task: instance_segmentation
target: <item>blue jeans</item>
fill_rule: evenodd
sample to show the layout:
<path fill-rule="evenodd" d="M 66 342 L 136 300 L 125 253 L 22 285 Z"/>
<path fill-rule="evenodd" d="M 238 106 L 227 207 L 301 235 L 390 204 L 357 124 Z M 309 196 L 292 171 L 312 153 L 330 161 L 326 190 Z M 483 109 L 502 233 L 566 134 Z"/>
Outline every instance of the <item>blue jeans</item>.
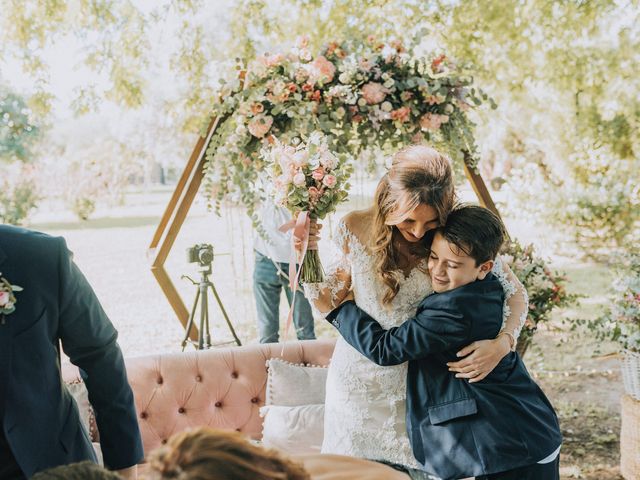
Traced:
<path fill-rule="evenodd" d="M 280 275 L 273 261 L 255 250 L 255 265 L 253 277 L 253 287 L 257 311 L 257 324 L 260 343 L 273 343 L 279 341 L 279 310 L 281 291 L 283 287 L 290 306 L 291 305 L 292 295 L 288 279 Z M 314 322 L 310 304 L 299 289 L 296 293 L 295 308 L 293 314 L 293 322 L 298 340 L 315 339 Z M 281 271 L 288 275 L 289 263 L 276 263 Z"/>

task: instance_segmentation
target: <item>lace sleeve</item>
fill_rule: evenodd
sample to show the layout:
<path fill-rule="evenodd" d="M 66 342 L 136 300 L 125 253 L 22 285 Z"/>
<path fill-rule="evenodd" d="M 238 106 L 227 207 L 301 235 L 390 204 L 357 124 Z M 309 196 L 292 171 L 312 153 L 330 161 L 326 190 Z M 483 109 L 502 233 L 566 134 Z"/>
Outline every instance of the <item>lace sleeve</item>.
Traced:
<path fill-rule="evenodd" d="M 343 218 L 338 225 L 334 237 L 334 246 L 335 252 L 331 252 L 331 260 L 325 268 L 325 281 L 320 283 L 307 283 L 303 284 L 305 295 L 309 301 L 315 313 L 323 317 L 339 304 L 349 291 L 351 284 L 351 264 L 348 256 L 349 250 L 349 233 Z"/>
<path fill-rule="evenodd" d="M 519 280 L 513 273 L 507 264 L 499 257 L 497 256 L 492 272 L 499 280 L 503 288 L 505 295 L 505 301 L 503 309 L 503 325 L 501 331 L 507 331 L 513 333 L 516 342 L 525 323 L 528 313 L 528 307 L 529 301 L 527 291 Z"/>

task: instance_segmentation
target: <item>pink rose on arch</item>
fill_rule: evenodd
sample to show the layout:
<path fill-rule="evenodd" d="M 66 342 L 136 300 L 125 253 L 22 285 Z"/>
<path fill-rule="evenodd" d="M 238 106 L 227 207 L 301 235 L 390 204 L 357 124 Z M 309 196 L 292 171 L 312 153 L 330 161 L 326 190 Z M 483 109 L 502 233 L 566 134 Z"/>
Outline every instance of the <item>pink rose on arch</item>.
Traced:
<path fill-rule="evenodd" d="M 439 129 L 443 123 L 447 123 L 449 121 L 449 117 L 446 115 L 435 114 L 431 113 L 427 113 L 421 117 L 420 122 L 420 126 L 423 131 L 435 131 Z"/>
<path fill-rule="evenodd" d="M 359 66 L 361 70 L 365 72 L 370 72 L 374 65 L 369 59 L 364 58 L 359 60 Z"/>
<path fill-rule="evenodd" d="M 388 92 L 388 90 L 382 84 L 375 82 L 370 82 L 362 86 L 362 96 L 368 104 L 378 104 L 384 101 Z"/>
<path fill-rule="evenodd" d="M 309 77 L 315 82 L 329 83 L 333 80 L 336 70 L 335 65 L 323 56 L 318 56 L 314 61 L 310 63 L 309 70 Z"/>
<path fill-rule="evenodd" d="M 323 167 L 319 167 L 315 169 L 312 174 L 312 178 L 317 181 L 321 181 L 324 177 L 325 175 L 325 171 Z"/>
<path fill-rule="evenodd" d="M 337 178 L 333 175 L 326 175 L 323 179 L 323 183 L 326 187 L 331 188 L 335 186 L 337 182 Z"/>
<path fill-rule="evenodd" d="M 10 300 L 10 296 L 9 292 L 1 291 L 0 292 L 0 307 L 3 307 L 8 304 Z"/>
<path fill-rule="evenodd" d="M 265 54 L 264 56 L 260 57 L 260 61 L 267 67 L 273 67 L 281 64 L 285 59 L 284 55 L 280 54 L 269 55 Z"/>
<path fill-rule="evenodd" d="M 249 132 L 254 136 L 258 138 L 263 138 L 267 133 L 270 129 L 273 123 L 273 117 L 266 115 L 261 114 L 256 116 L 249 122 L 248 127 Z"/>

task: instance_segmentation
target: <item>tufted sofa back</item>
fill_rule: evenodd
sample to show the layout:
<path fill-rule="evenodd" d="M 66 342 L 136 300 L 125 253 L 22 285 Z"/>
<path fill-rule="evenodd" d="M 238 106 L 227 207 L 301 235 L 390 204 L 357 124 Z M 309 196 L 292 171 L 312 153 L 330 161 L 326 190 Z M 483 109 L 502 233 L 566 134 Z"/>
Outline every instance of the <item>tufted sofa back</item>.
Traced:
<path fill-rule="evenodd" d="M 293 363 L 327 366 L 334 350 L 335 340 L 288 341 L 284 344 L 260 344 L 193 352 L 155 355 L 125 359 L 127 373 L 134 395 L 145 452 L 149 452 L 161 445 L 174 433 L 193 427 L 208 425 L 216 428 L 237 430 L 254 439 L 260 439 L 262 434 L 262 420 L 259 415 L 259 408 L 264 404 L 267 373 L 265 364 L 268 359 L 278 357 Z M 67 365 L 63 370 L 63 377 L 67 382 L 77 375 L 77 370 Z"/>

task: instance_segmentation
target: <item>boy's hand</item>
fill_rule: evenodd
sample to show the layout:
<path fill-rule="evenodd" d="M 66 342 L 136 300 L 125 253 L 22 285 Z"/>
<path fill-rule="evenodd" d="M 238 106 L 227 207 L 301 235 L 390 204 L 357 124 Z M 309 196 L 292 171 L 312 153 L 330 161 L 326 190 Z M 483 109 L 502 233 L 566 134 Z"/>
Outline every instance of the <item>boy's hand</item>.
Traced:
<path fill-rule="evenodd" d="M 446 363 L 450 371 L 456 373 L 456 378 L 462 378 L 469 379 L 469 383 L 475 383 L 485 378 L 497 365 L 504 356 L 510 352 L 510 340 L 504 335 L 502 335 L 493 340 L 485 340 L 477 341 L 459 351 L 457 357 L 466 357 L 459 361 Z"/>

